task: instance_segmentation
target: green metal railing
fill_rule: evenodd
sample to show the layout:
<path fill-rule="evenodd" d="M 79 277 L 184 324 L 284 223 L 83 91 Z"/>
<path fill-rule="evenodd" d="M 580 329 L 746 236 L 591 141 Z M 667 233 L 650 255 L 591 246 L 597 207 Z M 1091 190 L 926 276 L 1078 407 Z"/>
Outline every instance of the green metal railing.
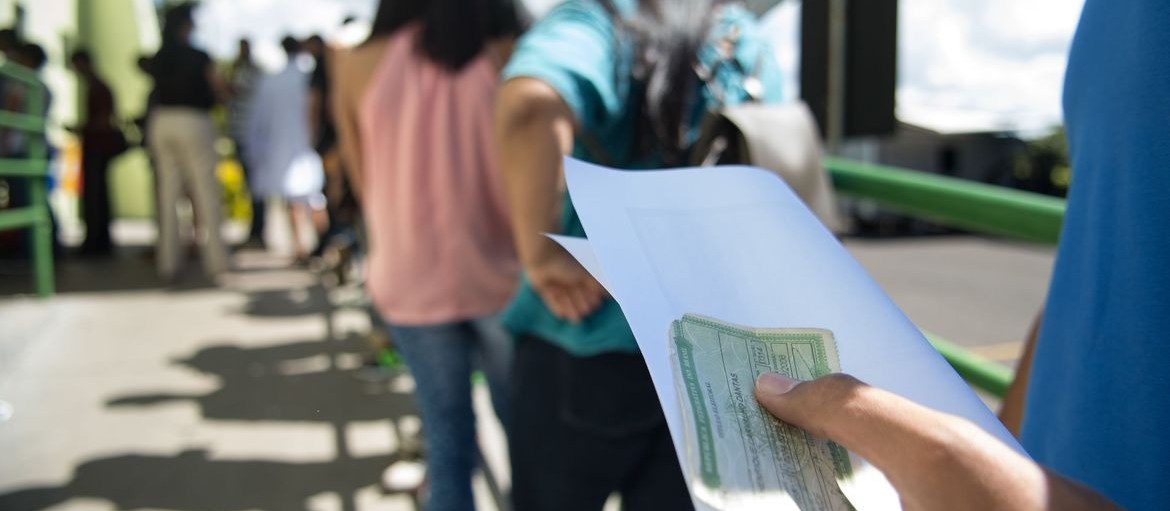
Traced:
<path fill-rule="evenodd" d="M 874 201 L 883 208 L 974 232 L 1007 237 L 1054 246 L 1058 242 L 1065 205 L 1065 200 L 1043 195 L 899 168 L 868 164 L 837 158 L 827 158 L 826 164 L 838 193 L 847 196 Z M 927 338 L 965 380 L 975 387 L 1001 397 L 1010 385 L 1013 375 L 1007 368 L 970 352 L 940 337 L 926 333 Z"/>
<path fill-rule="evenodd" d="M 27 152 L 18 158 L 0 158 L 0 178 L 5 178 L 13 185 L 24 184 L 27 188 L 30 203 L 24 207 L 0 211 L 0 230 L 28 229 L 31 235 L 35 290 L 38 295 L 44 297 L 51 296 L 54 291 L 53 257 L 51 217 L 48 204 L 46 179 L 48 175 L 47 146 L 45 138 L 46 120 L 45 116 L 46 94 L 44 86 L 33 72 L 11 62 L 0 63 L 0 77 L 11 85 L 25 88 L 25 112 L 0 111 L 0 129 L 23 131 L 27 136 Z"/>

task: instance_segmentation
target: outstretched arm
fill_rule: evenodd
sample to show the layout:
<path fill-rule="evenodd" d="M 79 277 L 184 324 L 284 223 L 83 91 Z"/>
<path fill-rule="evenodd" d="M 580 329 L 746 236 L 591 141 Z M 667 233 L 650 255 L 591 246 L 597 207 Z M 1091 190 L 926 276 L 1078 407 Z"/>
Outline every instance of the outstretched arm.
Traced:
<path fill-rule="evenodd" d="M 542 234 L 557 231 L 557 207 L 560 195 L 558 184 L 563 172 L 563 156 L 569 153 L 573 147 L 574 118 L 570 109 L 552 86 L 534 78 L 514 78 L 503 85 L 498 96 L 495 128 L 498 152 L 517 249 L 527 277 L 544 302 L 557 317 L 576 322 L 582 320 L 600 307 L 605 295 L 603 288 L 567 253 Z"/>

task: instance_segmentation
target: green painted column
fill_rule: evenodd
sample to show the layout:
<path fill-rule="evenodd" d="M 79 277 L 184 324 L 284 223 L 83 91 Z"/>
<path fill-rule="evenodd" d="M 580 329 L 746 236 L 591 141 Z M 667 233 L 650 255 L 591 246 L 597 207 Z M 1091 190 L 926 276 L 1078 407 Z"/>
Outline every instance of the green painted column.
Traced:
<path fill-rule="evenodd" d="M 138 69 L 137 60 L 141 55 L 155 53 L 158 43 L 158 20 L 155 13 L 153 0 L 76 0 L 78 20 L 78 48 L 86 48 L 91 54 L 98 72 L 111 88 L 115 96 L 119 118 L 126 124 L 143 115 L 151 85 L 149 78 Z M 154 215 L 154 192 L 153 177 L 145 151 L 137 148 L 128 151 L 113 162 L 110 171 L 112 202 L 115 217 L 147 218 Z M 79 112 L 84 112 L 84 95 L 78 101 Z"/>

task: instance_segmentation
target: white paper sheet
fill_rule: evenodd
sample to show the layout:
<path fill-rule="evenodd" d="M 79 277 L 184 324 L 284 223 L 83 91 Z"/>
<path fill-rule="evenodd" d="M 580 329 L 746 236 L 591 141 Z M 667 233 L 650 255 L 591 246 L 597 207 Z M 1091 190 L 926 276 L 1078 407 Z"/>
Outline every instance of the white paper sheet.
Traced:
<path fill-rule="evenodd" d="M 928 407 L 967 418 L 1022 454 L 1019 444 L 880 288 L 780 179 L 766 171 L 745 167 L 731 167 L 629 172 L 617 171 L 566 158 L 565 169 L 569 191 L 589 239 L 558 239 L 615 297 L 629 321 L 653 379 L 678 452 L 683 452 L 681 419 L 668 355 L 667 334 L 671 321 L 687 313 L 706 315 L 730 322 L 760 327 L 825 328 L 835 333 L 843 371 Z M 846 490 L 859 510 L 897 507 L 896 495 L 878 496 L 869 489 L 871 497 L 859 503 L 856 492 Z"/>
<path fill-rule="evenodd" d="M 587 239 L 583 238 L 551 234 L 546 234 L 549 238 L 553 240 L 563 247 L 612 295 L 613 292 L 605 275 L 601 268 L 600 264 Z"/>

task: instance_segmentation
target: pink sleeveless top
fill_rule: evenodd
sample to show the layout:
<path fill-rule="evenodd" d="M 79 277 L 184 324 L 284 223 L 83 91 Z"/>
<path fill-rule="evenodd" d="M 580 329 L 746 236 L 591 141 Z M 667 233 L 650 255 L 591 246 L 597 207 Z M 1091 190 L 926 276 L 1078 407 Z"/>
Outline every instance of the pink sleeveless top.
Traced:
<path fill-rule="evenodd" d="M 493 106 L 498 84 L 498 71 L 486 55 L 481 55 L 454 74 L 415 52 L 416 27 L 407 27 L 391 36 L 379 66 L 362 96 L 359 119 L 363 167 L 363 208 L 369 240 L 367 287 L 376 308 L 385 320 L 402 325 L 427 325 L 494 315 L 503 309 L 516 288 L 519 267 L 513 246 L 492 134 Z"/>

